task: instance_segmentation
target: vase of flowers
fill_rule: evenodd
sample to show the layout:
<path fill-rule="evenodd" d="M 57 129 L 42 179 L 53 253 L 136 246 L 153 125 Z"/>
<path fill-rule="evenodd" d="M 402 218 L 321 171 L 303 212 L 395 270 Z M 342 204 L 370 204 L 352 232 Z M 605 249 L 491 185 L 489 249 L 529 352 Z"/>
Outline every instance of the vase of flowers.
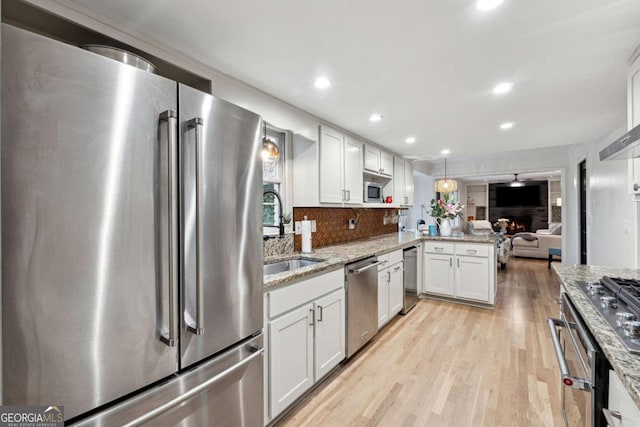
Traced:
<path fill-rule="evenodd" d="M 452 231 L 450 220 L 460 217 L 463 207 L 459 202 L 455 202 L 455 196 L 451 193 L 444 193 L 442 198 L 438 200 L 432 199 L 430 203 L 431 211 L 431 216 L 435 219 L 439 226 L 440 230 L 440 235 L 445 237 L 451 235 Z"/>

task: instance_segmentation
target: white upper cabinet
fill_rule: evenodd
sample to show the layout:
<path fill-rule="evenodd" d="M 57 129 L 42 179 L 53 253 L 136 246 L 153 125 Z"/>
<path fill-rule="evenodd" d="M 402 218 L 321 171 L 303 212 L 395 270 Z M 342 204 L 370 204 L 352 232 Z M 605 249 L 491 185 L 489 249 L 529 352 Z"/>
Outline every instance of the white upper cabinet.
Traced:
<path fill-rule="evenodd" d="M 356 139 L 346 136 L 337 130 L 327 126 L 320 126 L 319 141 L 312 141 L 298 135 L 294 135 L 293 153 L 293 206 L 318 206 L 327 205 L 340 206 L 361 205 L 363 201 L 363 158 L 364 144 Z"/>
<path fill-rule="evenodd" d="M 394 158 L 394 162 L 393 189 L 394 189 L 393 198 L 394 203 L 403 206 L 413 206 L 413 201 L 414 184 L 413 181 L 413 164 L 409 161 L 399 158 Z"/>
<path fill-rule="evenodd" d="M 344 189 L 346 192 L 345 204 L 363 204 L 363 158 L 364 144 L 360 141 L 354 139 L 345 135 L 344 146 Z"/>
<path fill-rule="evenodd" d="M 341 203 L 346 200 L 343 183 L 343 165 L 344 159 L 343 155 L 344 149 L 344 135 L 336 130 L 326 126 L 320 126 L 320 203 Z"/>
<path fill-rule="evenodd" d="M 629 130 L 636 126 L 640 125 L 640 56 L 638 56 L 632 64 L 629 70 L 627 80 L 627 99 L 628 127 Z M 629 159 L 629 193 L 640 195 L 640 158 Z"/>
<path fill-rule="evenodd" d="M 393 174 L 393 156 L 389 153 L 369 145 L 365 145 L 364 158 L 364 170 L 377 175 L 391 177 Z"/>

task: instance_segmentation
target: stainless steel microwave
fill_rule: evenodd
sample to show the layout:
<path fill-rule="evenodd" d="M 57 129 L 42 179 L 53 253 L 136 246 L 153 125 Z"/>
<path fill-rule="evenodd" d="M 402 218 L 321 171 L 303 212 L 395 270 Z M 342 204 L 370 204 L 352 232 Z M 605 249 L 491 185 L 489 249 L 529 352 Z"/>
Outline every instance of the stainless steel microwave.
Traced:
<path fill-rule="evenodd" d="M 365 203 L 383 203 L 383 187 L 381 184 L 374 182 L 364 182 L 364 186 L 363 197 Z"/>

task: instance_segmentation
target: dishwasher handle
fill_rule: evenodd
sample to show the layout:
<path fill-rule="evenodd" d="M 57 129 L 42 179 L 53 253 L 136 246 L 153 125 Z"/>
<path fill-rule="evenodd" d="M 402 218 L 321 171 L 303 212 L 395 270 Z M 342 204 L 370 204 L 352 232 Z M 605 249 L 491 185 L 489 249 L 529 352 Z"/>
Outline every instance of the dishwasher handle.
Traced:
<path fill-rule="evenodd" d="M 364 267 L 356 269 L 349 268 L 349 271 L 357 275 L 378 265 L 382 263 L 380 261 L 376 261 Z"/>

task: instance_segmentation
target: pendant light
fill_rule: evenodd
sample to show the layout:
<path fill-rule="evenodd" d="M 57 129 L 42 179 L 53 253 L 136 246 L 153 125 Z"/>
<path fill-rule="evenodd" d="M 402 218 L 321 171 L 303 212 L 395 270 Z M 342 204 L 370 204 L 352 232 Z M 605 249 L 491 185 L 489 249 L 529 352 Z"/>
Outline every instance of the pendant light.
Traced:
<path fill-rule="evenodd" d="M 447 179 L 446 170 L 447 170 L 446 165 L 446 155 L 444 158 L 445 166 L 445 170 L 444 179 L 438 180 L 435 183 L 435 191 L 442 193 L 448 193 L 457 191 L 457 181 L 453 179 Z"/>
<path fill-rule="evenodd" d="M 262 156 L 263 160 L 272 160 L 280 158 L 280 151 L 278 145 L 276 144 L 267 137 L 266 128 L 266 121 L 263 121 L 263 137 L 262 141 L 263 145 Z"/>

